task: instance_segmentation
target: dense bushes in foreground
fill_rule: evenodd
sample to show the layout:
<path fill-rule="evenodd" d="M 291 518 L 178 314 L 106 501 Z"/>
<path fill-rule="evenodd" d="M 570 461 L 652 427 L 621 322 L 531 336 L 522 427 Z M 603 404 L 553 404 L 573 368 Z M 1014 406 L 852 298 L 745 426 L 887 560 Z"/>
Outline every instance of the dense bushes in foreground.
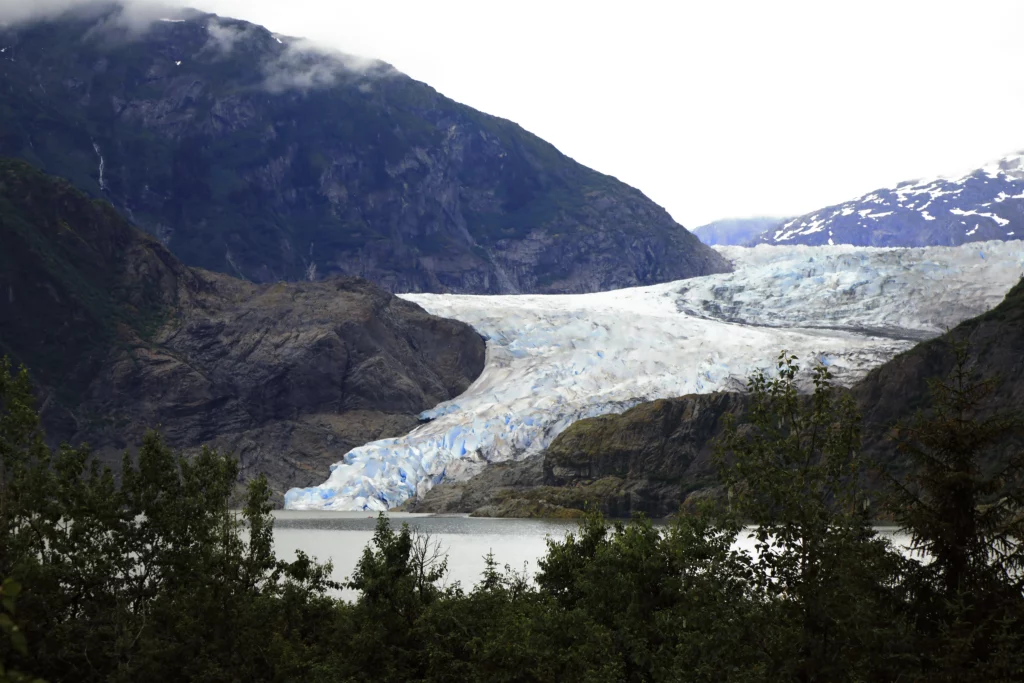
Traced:
<path fill-rule="evenodd" d="M 0 614 L 0 681 L 383 681 L 1024 681 L 1024 616 L 1020 460 L 1011 458 L 1002 472 L 977 471 L 979 449 L 1004 441 L 1021 426 L 1014 416 L 983 410 L 990 384 L 973 377 L 964 350 L 956 374 L 936 387 L 937 409 L 899 434 L 918 479 L 893 482 L 897 517 L 931 561 L 905 557 L 871 529 L 871 511 L 857 486 L 866 465 L 858 457 L 858 419 L 823 367 L 815 371 L 816 392 L 809 399 L 796 394 L 794 358 L 783 356 L 773 377 L 755 376 L 750 383 L 755 407 L 746 423 L 731 427 L 720 445 L 720 467 L 729 492 L 729 509 L 707 509 L 658 527 L 642 518 L 611 526 L 591 515 L 567 538 L 552 540 L 533 581 L 490 560 L 477 587 L 443 586 L 445 559 L 406 526 L 394 530 L 383 516 L 349 583 L 360 595 L 352 604 L 331 598 L 330 568 L 301 556 L 293 563 L 274 557 L 268 487 L 254 481 L 241 514 L 229 508 L 237 473 L 234 462 L 210 451 L 184 461 L 151 434 L 117 479 L 97 469 L 84 448 L 47 449 L 41 436 L 26 374 L 0 370 L 0 576 L 5 577 Z M 736 549 L 741 520 L 756 522 L 756 554 Z"/>

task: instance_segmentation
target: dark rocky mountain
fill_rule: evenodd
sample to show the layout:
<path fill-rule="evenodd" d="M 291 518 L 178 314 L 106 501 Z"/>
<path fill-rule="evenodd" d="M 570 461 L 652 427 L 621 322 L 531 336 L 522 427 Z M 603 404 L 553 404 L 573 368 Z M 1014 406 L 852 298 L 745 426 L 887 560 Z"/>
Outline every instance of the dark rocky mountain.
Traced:
<path fill-rule="evenodd" d="M 654 517 L 666 516 L 705 497 L 719 495 L 712 457 L 714 440 L 723 432 L 726 415 L 741 420 L 748 402 L 744 394 L 722 392 L 686 396 L 643 403 L 623 413 L 578 420 L 561 433 L 542 455 L 524 461 L 488 466 L 480 475 L 467 481 L 440 485 L 406 508 L 417 512 L 474 512 L 480 515 L 509 516 L 566 516 L 580 513 L 588 505 L 596 505 L 607 514 L 622 517 L 638 511 Z M 940 338 L 924 342 L 877 368 L 850 389 L 863 416 L 863 452 L 870 462 L 898 474 L 906 468 L 897 454 L 891 435 L 893 426 L 930 407 L 929 380 L 947 376 L 956 360 L 951 341 L 969 341 L 978 377 L 999 379 L 994 401 L 1003 408 L 1024 405 L 1024 277 L 995 309 L 961 324 Z M 991 451 L 988 457 L 996 459 L 1022 444 L 1010 440 Z M 868 485 L 880 485 L 873 477 Z"/>
<path fill-rule="evenodd" d="M 141 32 L 123 27 L 117 6 L 95 6 L 43 22 L 0 29 L 0 155 L 19 157 L 111 203 L 131 221 L 160 240 L 185 263 L 259 282 L 314 279 L 337 274 L 362 276 L 391 291 L 443 291 L 477 293 L 584 292 L 672 280 L 729 270 L 728 264 L 639 191 L 577 163 L 513 123 L 463 106 L 384 64 L 311 49 L 300 40 L 274 35 L 260 26 L 190 11 L 154 22 Z"/>
<path fill-rule="evenodd" d="M 763 233 L 771 230 L 787 221 L 787 218 L 764 217 L 754 217 L 752 218 L 736 218 L 719 220 L 698 227 L 692 231 L 703 243 L 710 246 L 717 245 L 728 245 L 743 246 Z"/>
<path fill-rule="evenodd" d="M 976 241 L 1021 239 L 1024 235 L 1024 154 L 1014 154 L 959 178 L 939 178 L 904 182 L 892 188 L 882 188 L 853 200 L 792 219 L 767 230 L 752 240 L 750 244 L 851 244 L 861 246 L 952 246 Z"/>
<path fill-rule="evenodd" d="M 275 491 L 318 483 L 326 469 L 353 447 L 374 439 L 403 434 L 417 423 L 417 413 L 463 392 L 484 367 L 484 341 L 468 325 L 435 317 L 361 279 L 341 276 L 315 282 L 258 284 L 182 265 L 162 244 L 129 225 L 108 203 L 91 200 L 65 182 L 44 175 L 19 161 L 1 160 L 0 173 L 0 352 L 29 367 L 40 389 L 44 422 L 53 440 L 88 441 L 103 458 L 116 462 L 121 450 L 138 444 L 146 428 L 159 427 L 173 447 L 189 450 L 208 443 L 239 455 L 244 479 L 266 472 Z"/>

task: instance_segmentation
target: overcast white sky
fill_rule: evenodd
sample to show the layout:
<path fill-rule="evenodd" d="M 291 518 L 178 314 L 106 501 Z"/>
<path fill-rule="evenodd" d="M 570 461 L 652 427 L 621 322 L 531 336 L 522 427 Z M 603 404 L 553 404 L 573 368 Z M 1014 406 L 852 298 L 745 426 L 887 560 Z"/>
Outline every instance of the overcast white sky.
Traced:
<path fill-rule="evenodd" d="M 430 0 L 191 0 L 197 8 L 260 23 L 277 32 L 307 37 L 351 53 L 380 58 L 454 99 L 521 124 L 578 161 L 640 188 L 689 228 L 720 217 L 799 214 L 905 179 L 967 170 L 1024 146 L 1024 0 L 756 1 L 655 2 Z"/>

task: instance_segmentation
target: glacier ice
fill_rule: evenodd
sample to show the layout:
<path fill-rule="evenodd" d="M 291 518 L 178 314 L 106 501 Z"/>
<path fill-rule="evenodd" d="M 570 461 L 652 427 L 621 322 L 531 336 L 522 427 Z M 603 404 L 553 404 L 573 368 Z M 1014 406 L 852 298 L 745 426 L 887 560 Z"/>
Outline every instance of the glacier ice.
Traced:
<path fill-rule="evenodd" d="M 485 370 L 464 394 L 420 414 L 425 423 L 406 436 L 372 442 L 348 452 L 320 486 L 289 490 L 284 498 L 287 509 L 380 510 L 395 506 L 445 480 L 470 477 L 487 462 L 520 458 L 540 451 L 575 419 L 623 410 L 643 400 L 743 387 L 752 371 L 771 367 L 780 348 L 791 351 L 804 360 L 828 363 L 840 383 L 848 384 L 905 349 L 997 304 L 1024 272 L 1024 241 L 973 243 L 957 247 L 896 248 L 777 246 L 715 247 L 735 264 L 734 272 L 651 286 L 580 295 L 527 295 L 493 296 L 414 294 L 401 295 L 433 314 L 465 321 L 488 339 Z"/>

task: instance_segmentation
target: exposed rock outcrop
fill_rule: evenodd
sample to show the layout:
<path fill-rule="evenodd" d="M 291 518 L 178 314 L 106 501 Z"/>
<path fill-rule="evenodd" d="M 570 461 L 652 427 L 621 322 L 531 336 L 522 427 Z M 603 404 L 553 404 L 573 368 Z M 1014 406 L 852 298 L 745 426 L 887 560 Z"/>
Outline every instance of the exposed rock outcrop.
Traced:
<path fill-rule="evenodd" d="M 716 486 L 712 457 L 714 439 L 723 431 L 726 416 L 740 416 L 747 401 L 741 393 L 719 392 L 652 401 L 620 413 L 579 420 L 558 436 L 542 455 L 525 461 L 489 465 L 481 474 L 467 481 L 441 484 L 407 509 L 420 512 L 467 512 L 491 516 L 571 516 L 571 510 L 580 511 L 591 505 L 608 515 L 624 517 L 638 511 L 655 518 L 678 512 L 681 504 L 692 503 Z"/>
<path fill-rule="evenodd" d="M 422 309 L 358 278 L 336 278 L 315 282 L 261 285 L 182 266 L 162 245 L 126 224 L 107 204 L 90 201 L 66 183 L 44 176 L 19 162 L 0 162 L 0 290 L 0 349 L 29 366 L 43 389 L 44 417 L 52 437 L 89 442 L 102 456 L 112 458 L 137 443 L 145 429 L 158 426 L 172 446 L 188 450 L 207 443 L 239 454 L 244 478 L 267 473 L 276 492 L 313 483 L 351 448 L 370 440 L 405 433 L 416 423 L 416 413 L 463 392 L 484 367 L 484 341 L 468 325 L 427 315 Z"/>
<path fill-rule="evenodd" d="M 545 484 L 543 455 L 536 455 L 517 461 L 508 461 L 489 464 L 476 476 L 468 480 L 448 482 L 433 488 L 423 497 L 409 501 L 402 509 L 413 512 L 447 513 L 472 512 L 485 516 L 528 516 L 512 514 L 504 515 L 494 509 L 502 499 L 515 499 Z"/>

